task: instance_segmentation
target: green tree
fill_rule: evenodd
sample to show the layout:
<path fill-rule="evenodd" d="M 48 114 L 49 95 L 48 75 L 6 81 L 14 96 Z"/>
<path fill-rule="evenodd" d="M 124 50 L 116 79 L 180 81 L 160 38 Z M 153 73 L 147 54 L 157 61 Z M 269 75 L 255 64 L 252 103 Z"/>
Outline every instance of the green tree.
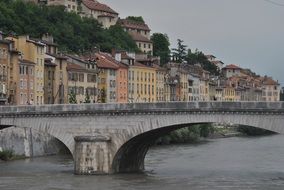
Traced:
<path fill-rule="evenodd" d="M 169 62 L 170 60 L 170 54 L 171 52 L 169 47 L 170 45 L 169 39 L 167 35 L 165 34 L 159 33 L 155 33 L 151 36 L 151 40 L 153 43 L 153 55 L 155 56 L 159 56 L 161 60 L 161 64 L 163 65 Z"/>
<path fill-rule="evenodd" d="M 85 100 L 84 104 L 85 103 L 87 104 L 91 103 L 90 97 L 88 93 L 86 93 Z"/>
<path fill-rule="evenodd" d="M 135 43 L 127 32 L 116 26 L 109 29 L 103 29 L 100 23 L 96 19 L 83 17 L 71 12 L 66 12 L 64 6 L 38 6 L 33 3 L 27 3 L 21 0 L 0 0 L 0 29 L 5 33 L 15 33 L 18 35 L 25 35 L 27 34 L 34 38 L 40 38 L 43 34 L 48 33 L 53 36 L 61 51 L 77 53 L 81 53 L 90 50 L 95 46 L 100 48 L 105 51 L 110 52 L 112 48 L 119 48 L 132 51 L 136 51 L 138 49 Z"/>
<path fill-rule="evenodd" d="M 184 42 L 183 40 L 179 39 L 177 41 L 177 48 L 173 48 L 172 51 L 173 61 L 178 62 L 176 63 L 180 63 L 184 62 L 187 56 L 187 46 L 183 44 Z"/>
<path fill-rule="evenodd" d="M 101 101 L 101 103 L 106 103 L 106 93 L 104 87 L 101 91 L 100 97 Z"/>
<path fill-rule="evenodd" d="M 216 75 L 216 76 L 220 74 L 220 73 L 216 65 L 211 63 L 204 54 L 203 52 L 199 51 L 196 48 L 195 52 L 191 52 L 190 48 L 189 50 L 188 48 L 188 53 L 186 59 L 187 63 L 193 65 L 198 63 L 201 64 L 202 68 L 208 71 L 212 74 Z"/>
<path fill-rule="evenodd" d="M 132 21 L 142 23 L 144 24 L 145 22 L 142 16 L 130 16 L 126 17 L 126 19 Z"/>
<path fill-rule="evenodd" d="M 77 104 L 76 94 L 73 92 L 72 91 L 69 95 L 69 103 L 72 104 Z"/>

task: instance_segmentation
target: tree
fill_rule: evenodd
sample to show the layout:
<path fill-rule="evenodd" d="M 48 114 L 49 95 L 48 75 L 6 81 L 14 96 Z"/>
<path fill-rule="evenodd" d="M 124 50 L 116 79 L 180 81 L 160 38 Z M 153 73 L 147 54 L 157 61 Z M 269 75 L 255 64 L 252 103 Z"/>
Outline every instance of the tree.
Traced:
<path fill-rule="evenodd" d="M 184 41 L 180 39 L 178 39 L 177 42 L 177 48 L 173 48 L 172 51 L 173 61 L 175 61 L 179 63 L 180 63 L 184 62 L 187 56 L 187 46 L 183 44 Z"/>
<path fill-rule="evenodd" d="M 48 33 L 52 35 L 59 46 L 59 50 L 74 53 L 80 53 L 91 50 L 95 46 L 99 47 L 104 51 L 111 52 L 111 48 L 119 48 L 132 51 L 136 51 L 138 49 L 135 43 L 126 31 L 116 26 L 109 29 L 103 29 L 101 24 L 94 18 L 81 17 L 77 14 L 72 12 L 66 12 L 64 6 L 39 6 L 33 3 L 29 3 L 19 0 L 12 1 L 10 0 L 0 0 L 0 30 L 7 34 L 14 33 L 18 35 L 29 35 L 34 38 L 41 38 L 42 35 Z"/>
<path fill-rule="evenodd" d="M 101 103 L 106 103 L 106 96 L 105 89 L 104 87 L 101 91 L 100 95 Z"/>
<path fill-rule="evenodd" d="M 84 104 L 85 103 L 87 104 L 91 103 L 90 97 L 88 93 L 86 93 L 85 100 Z"/>
<path fill-rule="evenodd" d="M 72 91 L 69 95 L 69 103 L 72 104 L 77 104 L 76 94 Z"/>
<path fill-rule="evenodd" d="M 191 65 L 197 64 L 197 63 L 201 64 L 202 68 L 214 75 L 218 76 L 220 73 L 216 65 L 212 64 L 204 54 L 203 52 L 199 51 L 198 52 L 197 48 L 193 54 L 190 49 L 188 49 L 188 53 L 186 59 L 187 63 Z"/>
<path fill-rule="evenodd" d="M 142 16 L 130 16 L 126 17 L 126 19 L 132 21 L 141 23 L 145 24 L 145 22 Z"/>
<path fill-rule="evenodd" d="M 151 40 L 153 43 L 153 55 L 155 56 L 159 56 L 161 61 L 162 66 L 163 65 L 170 61 L 170 47 L 169 49 L 170 44 L 168 36 L 165 34 L 159 33 L 155 33 L 151 36 Z"/>

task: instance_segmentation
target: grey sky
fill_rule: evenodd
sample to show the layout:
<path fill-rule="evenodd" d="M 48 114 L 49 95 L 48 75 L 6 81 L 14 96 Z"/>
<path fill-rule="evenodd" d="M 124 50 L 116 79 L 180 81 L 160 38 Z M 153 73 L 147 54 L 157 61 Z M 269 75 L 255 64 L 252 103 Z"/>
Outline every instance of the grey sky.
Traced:
<path fill-rule="evenodd" d="M 176 39 L 180 38 L 193 50 L 197 48 L 207 54 L 213 54 L 219 59 L 228 64 L 232 63 L 240 66 L 244 68 L 250 68 L 258 74 L 272 76 L 284 85 L 284 77 L 283 73 L 284 69 L 284 6 L 276 6 L 264 0 L 139 0 L 100 0 L 100 2 L 107 4 L 120 13 L 120 17 L 132 16 L 143 16 L 145 20 L 152 30 L 152 32 L 160 32 L 168 34 L 171 41 L 172 46 L 176 46 Z M 271 0 L 277 3 L 281 3 L 284 5 L 284 0 Z"/>

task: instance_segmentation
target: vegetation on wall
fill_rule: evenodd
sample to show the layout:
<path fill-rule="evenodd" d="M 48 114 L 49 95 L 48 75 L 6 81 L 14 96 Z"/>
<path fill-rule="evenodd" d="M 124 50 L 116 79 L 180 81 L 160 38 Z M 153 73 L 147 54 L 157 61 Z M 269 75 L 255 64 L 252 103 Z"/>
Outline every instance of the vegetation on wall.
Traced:
<path fill-rule="evenodd" d="M 112 48 L 123 49 L 133 51 L 137 51 L 138 49 L 135 43 L 129 35 L 119 26 L 114 26 L 109 29 L 103 29 L 100 23 L 96 19 L 88 18 L 82 18 L 78 15 L 74 13 L 69 13 L 65 11 L 65 7 L 61 6 L 39 6 L 32 3 L 26 3 L 20 0 L 10 1 L 12 0 L 0 0 L 0 30 L 7 34 L 26 35 L 26 34 L 39 39 L 43 34 L 48 33 L 54 36 L 54 38 L 59 45 L 60 50 L 68 52 L 72 52 L 79 53 L 91 50 L 95 47 L 105 51 L 110 52 Z"/>

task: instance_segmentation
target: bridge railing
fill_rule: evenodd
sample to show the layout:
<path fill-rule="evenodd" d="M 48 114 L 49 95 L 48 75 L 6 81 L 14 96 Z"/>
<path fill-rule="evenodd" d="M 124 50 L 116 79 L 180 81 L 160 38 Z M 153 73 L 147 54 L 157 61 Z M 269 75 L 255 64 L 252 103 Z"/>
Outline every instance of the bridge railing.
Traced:
<path fill-rule="evenodd" d="M 150 103 L 131 103 L 121 104 L 117 103 L 109 104 L 79 104 L 73 105 L 69 104 L 51 105 L 29 106 L 0 106 L 0 115 L 13 114 L 49 114 L 72 113 L 108 113 L 131 112 L 171 112 L 194 111 L 204 111 L 213 112 L 232 111 L 236 112 L 241 111 L 256 111 L 279 112 L 284 112 L 284 102 L 215 102 L 172 102 Z"/>

